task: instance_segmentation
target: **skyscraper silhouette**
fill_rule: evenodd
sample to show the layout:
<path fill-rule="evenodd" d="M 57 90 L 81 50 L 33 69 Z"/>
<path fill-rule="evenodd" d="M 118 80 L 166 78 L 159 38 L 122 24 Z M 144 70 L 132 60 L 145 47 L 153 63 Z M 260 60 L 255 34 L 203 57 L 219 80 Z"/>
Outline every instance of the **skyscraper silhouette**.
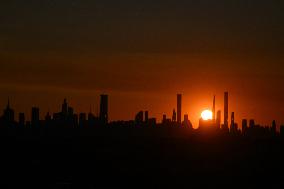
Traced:
<path fill-rule="evenodd" d="M 103 124 L 107 124 L 108 122 L 108 95 L 101 95 L 100 102 L 100 120 Z"/>
<path fill-rule="evenodd" d="M 236 132 L 235 121 L 235 114 L 233 111 L 231 114 L 231 121 L 230 130 L 233 134 L 234 133 Z"/>
<path fill-rule="evenodd" d="M 242 132 L 245 136 L 246 135 L 248 128 L 248 123 L 247 119 L 243 119 L 242 122 Z"/>
<path fill-rule="evenodd" d="M 145 122 L 148 123 L 149 119 L 149 112 L 147 111 L 145 111 Z"/>
<path fill-rule="evenodd" d="M 63 103 L 62 106 L 62 113 L 64 117 L 66 117 L 68 112 L 68 106 L 66 98 L 65 98 Z"/>
<path fill-rule="evenodd" d="M 225 92 L 224 95 L 224 128 L 222 129 L 228 130 L 229 127 L 227 126 L 229 125 L 228 122 L 228 112 L 229 114 L 228 107 L 228 92 Z"/>
<path fill-rule="evenodd" d="M 39 122 L 39 108 L 35 107 L 33 107 L 32 110 L 31 124 L 34 126 L 38 126 Z"/>
<path fill-rule="evenodd" d="M 135 121 L 136 125 L 141 125 L 144 121 L 144 112 L 143 111 L 139 111 L 136 115 L 135 117 Z"/>
<path fill-rule="evenodd" d="M 251 119 L 249 122 L 249 126 L 250 128 L 254 128 L 255 127 L 255 123 L 254 119 Z"/>
<path fill-rule="evenodd" d="M 177 94 L 177 123 L 180 124 L 181 124 L 182 110 L 182 95 L 181 94 Z"/>
<path fill-rule="evenodd" d="M 175 122 L 177 121 L 176 118 L 177 115 L 175 109 L 173 111 L 172 117 L 172 121 Z"/>
<path fill-rule="evenodd" d="M 214 94 L 213 102 L 213 106 L 212 110 L 213 116 L 212 115 L 213 119 L 214 123 L 216 120 L 216 111 L 215 100 L 215 96 Z"/>
<path fill-rule="evenodd" d="M 184 127 L 192 129 L 192 125 L 189 119 L 189 118 L 188 114 L 185 114 L 184 117 L 183 125 Z"/>
<path fill-rule="evenodd" d="M 11 109 L 10 105 L 10 101 L 8 98 L 8 102 L 5 110 L 4 111 L 3 119 L 7 122 L 11 122 L 10 123 L 14 122 L 14 111 L 15 110 Z"/>
<path fill-rule="evenodd" d="M 221 127 L 221 112 L 220 110 L 217 112 L 216 125 L 218 129 Z"/>
<path fill-rule="evenodd" d="M 163 114 L 162 123 L 165 124 L 167 120 L 167 118 L 166 114 Z"/>
<path fill-rule="evenodd" d="M 272 123 L 271 131 L 273 135 L 276 135 L 277 131 L 277 127 L 276 122 L 274 119 Z"/>

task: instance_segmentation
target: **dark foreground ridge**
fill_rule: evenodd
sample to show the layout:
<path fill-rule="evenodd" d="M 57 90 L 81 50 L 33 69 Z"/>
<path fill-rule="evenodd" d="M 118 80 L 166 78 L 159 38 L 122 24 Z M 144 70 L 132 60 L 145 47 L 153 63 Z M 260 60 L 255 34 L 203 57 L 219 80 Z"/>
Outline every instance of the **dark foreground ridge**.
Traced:
<path fill-rule="evenodd" d="M 0 160 L 1 182 L 2 188 L 87 188 L 194 188 L 284 188 L 284 147 L 283 126 L 279 133 L 274 120 L 271 127 L 262 127 L 255 124 L 253 120 L 248 123 L 244 119 L 241 131 L 234 121 L 234 112 L 232 115 L 230 129 L 227 124 L 228 113 L 225 113 L 225 124 L 220 125 L 220 112 L 211 120 L 200 120 L 199 128 L 194 130 L 187 116 L 181 123 L 181 95 L 178 95 L 178 116 L 174 111 L 172 119 L 168 119 L 164 116 L 162 123 L 156 123 L 155 118 L 148 118 L 148 112 L 139 112 L 133 121 L 126 121 L 108 122 L 108 97 L 102 94 L 101 99 L 100 115 L 97 117 L 90 113 L 87 115 L 82 113 L 78 115 L 74 114 L 73 110 L 64 99 L 61 112 L 52 115 L 47 114 L 44 120 L 39 120 L 39 108 L 32 108 L 32 121 L 26 121 L 24 114 L 19 113 L 19 121 L 14 121 L 14 112 L 8 104 L 0 121 L 0 145 L 1 153 Z M 227 101 L 227 93 L 224 100 Z M 225 104 L 225 112 L 227 108 Z"/>
<path fill-rule="evenodd" d="M 284 185 L 284 147 L 284 140 L 279 137 L 253 139 L 242 136 L 233 136 L 223 133 L 205 133 L 198 131 L 192 133 L 188 128 L 125 128 L 121 127 L 113 128 L 105 128 L 71 130 L 62 135 L 62 131 L 43 135 L 36 130 L 25 131 L 26 134 L 8 135 L 1 131 L 1 170 L 2 174 L 1 183 L 12 188 L 20 187 L 51 188 L 123 188 L 127 187 L 136 188 L 164 188 L 168 187 L 179 188 L 255 188 L 262 187 L 277 188 Z"/>

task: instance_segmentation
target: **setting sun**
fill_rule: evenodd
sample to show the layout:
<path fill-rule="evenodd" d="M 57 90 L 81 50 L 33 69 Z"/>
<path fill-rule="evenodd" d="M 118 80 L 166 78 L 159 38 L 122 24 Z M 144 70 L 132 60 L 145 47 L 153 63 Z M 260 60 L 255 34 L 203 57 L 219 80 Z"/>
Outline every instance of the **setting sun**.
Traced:
<path fill-rule="evenodd" d="M 213 114 L 211 110 L 204 110 L 201 114 L 201 118 L 204 120 L 212 120 L 213 116 Z"/>

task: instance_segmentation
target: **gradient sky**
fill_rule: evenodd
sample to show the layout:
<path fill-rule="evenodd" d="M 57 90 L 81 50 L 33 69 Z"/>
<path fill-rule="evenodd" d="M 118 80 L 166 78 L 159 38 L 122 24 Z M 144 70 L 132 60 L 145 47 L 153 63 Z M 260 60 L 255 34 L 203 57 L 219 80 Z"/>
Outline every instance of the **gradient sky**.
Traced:
<path fill-rule="evenodd" d="M 59 111 L 62 99 L 66 96 L 77 111 L 89 112 L 90 106 L 96 113 L 100 94 L 107 92 L 110 96 L 110 120 L 132 119 L 139 110 L 149 110 L 151 115 L 161 119 L 163 113 L 170 115 L 175 105 L 176 93 L 184 94 L 183 113 L 188 113 L 192 122 L 196 125 L 202 109 L 211 108 L 213 95 L 217 94 L 217 109 L 223 109 L 223 92 L 228 90 L 230 94 L 230 112 L 235 111 L 238 122 L 242 118 L 255 118 L 260 124 L 270 124 L 273 118 L 284 125 L 284 36 L 284 2 L 280 0 L 173 0 L 142 0 L 138 1 L 128 0 L 24 0 L 2 0 L 0 5 L 0 107 L 4 107 L 9 96 L 14 109 L 29 114 L 31 106 L 41 106 L 41 117 L 48 111 Z"/>

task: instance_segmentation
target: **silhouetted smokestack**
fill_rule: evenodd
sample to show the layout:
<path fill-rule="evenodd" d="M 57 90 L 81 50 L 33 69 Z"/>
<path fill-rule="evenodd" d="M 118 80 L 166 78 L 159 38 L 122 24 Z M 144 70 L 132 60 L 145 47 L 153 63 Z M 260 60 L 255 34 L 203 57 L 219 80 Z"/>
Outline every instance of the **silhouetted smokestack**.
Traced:
<path fill-rule="evenodd" d="M 230 128 L 227 126 L 229 125 L 228 122 L 228 99 L 229 95 L 228 92 L 225 92 L 224 95 L 224 125 L 225 129 L 226 129 Z"/>
<path fill-rule="evenodd" d="M 177 123 L 181 124 L 181 119 L 182 115 L 181 117 L 182 112 L 181 114 L 182 110 L 182 96 L 183 95 L 179 94 L 177 96 Z"/>

